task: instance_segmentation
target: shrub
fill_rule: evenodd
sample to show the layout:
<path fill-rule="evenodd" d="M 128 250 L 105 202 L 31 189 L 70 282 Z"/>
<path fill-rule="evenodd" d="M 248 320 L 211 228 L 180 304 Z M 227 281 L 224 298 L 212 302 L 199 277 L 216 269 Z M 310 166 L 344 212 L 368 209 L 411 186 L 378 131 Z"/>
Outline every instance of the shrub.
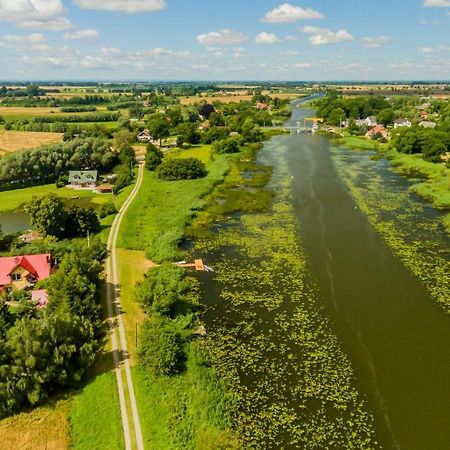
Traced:
<path fill-rule="evenodd" d="M 189 284 L 183 280 L 184 275 L 182 270 L 170 264 L 165 264 L 149 271 L 142 282 L 137 285 L 136 293 L 137 299 L 147 313 L 152 314 L 156 313 L 169 316 L 173 315 L 178 304 L 188 301 L 186 296 L 189 289 Z"/>
<path fill-rule="evenodd" d="M 104 218 L 110 215 L 112 215 L 116 213 L 117 211 L 115 206 L 113 202 L 110 202 L 102 204 L 99 210 L 99 216 L 100 218 Z"/>
<path fill-rule="evenodd" d="M 171 158 L 164 161 L 158 168 L 158 177 L 162 179 L 170 181 L 194 179 L 203 177 L 207 174 L 206 168 L 203 162 L 196 158 Z"/>
<path fill-rule="evenodd" d="M 228 138 L 228 139 L 218 141 L 214 143 L 212 147 L 213 151 L 217 153 L 222 154 L 227 153 L 225 154 L 235 153 L 239 152 L 239 143 L 237 139 L 232 138 Z"/>
<path fill-rule="evenodd" d="M 181 337 L 169 320 L 161 318 L 153 319 L 144 322 L 141 328 L 140 344 L 138 353 L 140 364 L 149 369 L 156 375 L 165 375 L 166 376 L 176 374 L 180 369 L 184 356 Z"/>

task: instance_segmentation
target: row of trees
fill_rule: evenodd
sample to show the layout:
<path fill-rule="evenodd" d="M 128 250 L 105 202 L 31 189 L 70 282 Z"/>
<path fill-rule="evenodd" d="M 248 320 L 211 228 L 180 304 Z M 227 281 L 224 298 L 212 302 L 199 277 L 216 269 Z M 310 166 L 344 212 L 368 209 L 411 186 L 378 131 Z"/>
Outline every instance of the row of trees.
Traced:
<path fill-rule="evenodd" d="M 65 175 L 70 170 L 78 170 L 87 168 L 108 171 L 115 167 L 119 161 L 119 154 L 111 148 L 110 144 L 106 139 L 96 138 L 77 138 L 65 143 L 55 144 L 31 150 L 15 153 L 0 159 L 0 190 L 15 189 L 22 187 L 55 182 L 61 175 Z"/>
<path fill-rule="evenodd" d="M 18 411 L 23 407 L 36 405 L 43 402 L 53 393 L 68 387 L 73 388 L 79 386 L 93 361 L 98 347 L 98 340 L 101 335 L 99 296 L 100 274 L 102 270 L 102 261 L 106 253 L 104 246 L 96 242 L 89 248 L 73 245 L 61 260 L 58 272 L 44 282 L 49 294 L 49 303 L 47 308 L 38 310 L 26 298 L 22 299 L 13 313 L 3 298 L 0 298 L 0 418 Z"/>

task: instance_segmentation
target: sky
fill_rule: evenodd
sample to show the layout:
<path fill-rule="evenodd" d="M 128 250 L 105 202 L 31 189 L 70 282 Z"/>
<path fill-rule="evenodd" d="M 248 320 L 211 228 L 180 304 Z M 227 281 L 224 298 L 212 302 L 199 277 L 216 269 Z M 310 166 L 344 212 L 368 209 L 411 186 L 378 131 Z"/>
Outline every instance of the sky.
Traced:
<path fill-rule="evenodd" d="M 0 0 L 0 80 L 214 80 L 291 81 L 314 80 L 320 81 L 343 80 L 450 80 L 450 0 L 294 0 L 288 2 L 269 0 Z"/>

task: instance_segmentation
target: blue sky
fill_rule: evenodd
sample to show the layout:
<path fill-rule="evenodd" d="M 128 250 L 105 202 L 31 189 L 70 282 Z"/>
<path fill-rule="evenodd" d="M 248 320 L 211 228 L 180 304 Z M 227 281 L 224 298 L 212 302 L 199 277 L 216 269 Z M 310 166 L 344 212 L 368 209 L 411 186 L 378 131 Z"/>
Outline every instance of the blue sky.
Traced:
<path fill-rule="evenodd" d="M 450 76 L 450 0 L 318 0 L 298 1 L 246 0 L 0 0 L 0 79 L 159 80 L 448 80 Z"/>

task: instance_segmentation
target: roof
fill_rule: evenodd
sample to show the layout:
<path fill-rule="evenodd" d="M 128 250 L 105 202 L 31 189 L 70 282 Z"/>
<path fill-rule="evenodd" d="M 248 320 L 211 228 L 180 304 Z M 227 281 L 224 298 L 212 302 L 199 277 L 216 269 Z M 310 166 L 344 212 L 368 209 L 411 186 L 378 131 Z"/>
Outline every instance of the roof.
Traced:
<path fill-rule="evenodd" d="M 36 303 L 36 307 L 38 308 L 42 308 L 46 306 L 48 302 L 48 294 L 47 290 L 43 289 L 39 290 L 32 291 L 31 295 L 32 297 L 32 301 Z"/>
<path fill-rule="evenodd" d="M 431 121 L 421 121 L 419 124 L 419 126 L 427 128 L 434 128 L 436 127 L 436 123 Z"/>
<path fill-rule="evenodd" d="M 83 183 L 96 182 L 97 180 L 98 172 L 95 170 L 89 170 L 85 171 L 69 171 L 69 181 L 70 183 L 74 182 Z"/>
<path fill-rule="evenodd" d="M 372 134 L 375 133 L 387 133 L 387 131 L 385 127 L 378 125 L 367 131 Z"/>
<path fill-rule="evenodd" d="M 408 119 L 404 118 L 401 118 L 397 119 L 393 122 L 398 124 L 403 123 L 410 123 L 410 121 Z"/>
<path fill-rule="evenodd" d="M 50 276 L 51 270 L 51 254 L 41 254 L 37 255 L 30 255 L 6 257 L 0 257 L 0 286 L 10 284 L 11 280 L 10 275 L 16 268 L 21 267 L 35 276 L 37 280 L 41 280 Z"/>

